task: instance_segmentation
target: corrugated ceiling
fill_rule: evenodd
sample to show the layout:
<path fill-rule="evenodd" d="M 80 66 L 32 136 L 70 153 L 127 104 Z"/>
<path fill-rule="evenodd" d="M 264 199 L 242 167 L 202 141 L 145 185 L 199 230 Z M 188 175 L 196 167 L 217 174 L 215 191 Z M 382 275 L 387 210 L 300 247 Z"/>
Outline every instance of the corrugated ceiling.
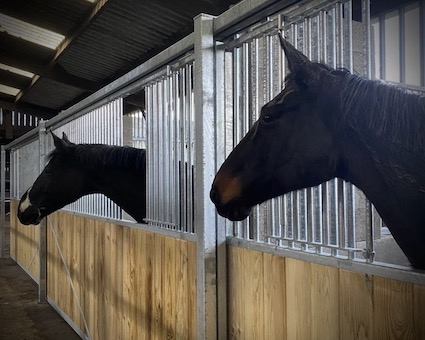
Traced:
<path fill-rule="evenodd" d="M 7 109 L 30 113 L 46 118 L 52 117 L 123 74 L 180 39 L 193 30 L 193 18 L 201 12 L 217 15 L 238 1 L 226 0 L 192 0 L 179 2 L 172 0 L 99 0 L 95 1 L 79 0 L 0 0 L 0 66 L 0 93 L 0 107 Z M 31 74 L 20 74 L 15 70 L 22 70 Z"/>

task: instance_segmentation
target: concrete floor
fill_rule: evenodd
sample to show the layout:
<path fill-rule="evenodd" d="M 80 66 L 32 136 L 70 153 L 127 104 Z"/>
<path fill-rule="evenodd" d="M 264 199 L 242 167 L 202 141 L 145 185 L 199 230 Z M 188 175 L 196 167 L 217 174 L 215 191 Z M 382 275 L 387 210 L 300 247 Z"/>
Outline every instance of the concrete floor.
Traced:
<path fill-rule="evenodd" d="M 48 303 L 38 304 L 38 285 L 10 258 L 0 258 L 0 340 L 76 340 L 81 338 L 74 331 Z"/>

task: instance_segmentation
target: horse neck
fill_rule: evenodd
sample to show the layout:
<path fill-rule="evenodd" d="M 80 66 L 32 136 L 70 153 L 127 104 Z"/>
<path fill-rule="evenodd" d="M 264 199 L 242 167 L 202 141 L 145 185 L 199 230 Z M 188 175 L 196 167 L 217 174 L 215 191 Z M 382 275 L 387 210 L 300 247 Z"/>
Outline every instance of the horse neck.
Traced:
<path fill-rule="evenodd" d="M 396 241 L 409 259 L 416 267 L 425 268 L 425 250 L 423 246 L 425 239 L 425 193 L 413 183 L 414 179 L 402 178 L 397 171 L 397 167 L 393 167 L 388 164 L 388 160 L 379 156 L 379 151 L 383 148 L 389 148 L 382 141 L 376 140 L 374 145 L 366 144 L 361 136 L 356 133 L 349 133 L 344 144 L 344 156 L 345 172 L 341 177 L 355 185 L 364 192 L 367 197 L 374 205 L 393 235 Z"/>
<path fill-rule="evenodd" d="M 105 195 L 118 205 L 139 222 L 142 222 L 146 215 L 146 205 L 145 201 L 146 197 L 146 180 L 144 170 L 139 170 L 122 168 L 120 169 L 100 169 L 92 174 L 89 181 L 91 185 L 95 187 L 97 192 Z"/>

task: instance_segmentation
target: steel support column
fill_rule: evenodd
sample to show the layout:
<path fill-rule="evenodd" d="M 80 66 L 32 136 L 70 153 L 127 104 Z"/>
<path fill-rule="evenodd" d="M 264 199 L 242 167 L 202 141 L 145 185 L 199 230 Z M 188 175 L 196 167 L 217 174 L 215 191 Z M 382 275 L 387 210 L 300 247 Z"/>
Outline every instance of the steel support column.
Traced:
<path fill-rule="evenodd" d="M 39 303 L 47 303 L 47 241 L 46 217 L 41 222 L 39 226 L 39 262 L 40 266 L 39 273 L 40 274 L 39 281 Z M 46 136 L 45 122 L 41 121 L 39 125 L 39 151 L 40 161 L 39 166 L 40 172 L 45 166 L 46 142 Z"/>
<path fill-rule="evenodd" d="M 197 281 L 198 339 L 217 339 L 217 270 L 216 215 L 214 206 L 209 199 L 209 192 L 215 172 L 214 141 L 215 135 L 215 121 L 214 117 L 215 111 L 214 47 L 213 26 L 213 16 L 201 14 L 194 19 L 194 32 L 195 68 L 194 77 L 195 123 L 195 195 L 197 199 L 195 209 L 195 228 L 197 232 Z"/>

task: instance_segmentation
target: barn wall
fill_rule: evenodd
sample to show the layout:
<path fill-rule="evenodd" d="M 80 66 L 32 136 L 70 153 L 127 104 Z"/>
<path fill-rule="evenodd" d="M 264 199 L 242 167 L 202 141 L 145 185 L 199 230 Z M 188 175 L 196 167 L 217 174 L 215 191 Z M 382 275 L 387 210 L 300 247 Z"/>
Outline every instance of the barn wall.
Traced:
<path fill-rule="evenodd" d="M 302 261 L 234 246 L 228 246 L 229 297 L 229 339 L 236 339 L 407 339 L 425 339 L 425 327 L 423 321 L 425 310 L 425 286 L 395 280 Z"/>
<path fill-rule="evenodd" d="M 17 210 L 19 202 L 15 200 L 11 200 L 10 205 L 10 257 L 14 259 L 38 284 L 39 282 L 40 265 L 39 260 L 39 251 L 38 247 L 39 243 L 39 227 L 31 225 L 30 226 L 22 225 L 17 218 Z"/>
<path fill-rule="evenodd" d="M 48 239 L 47 243 L 48 261 L 48 300 L 58 307 L 75 326 L 93 339 L 155 339 L 174 338 L 195 339 L 197 330 L 196 295 L 196 243 L 132 228 L 117 225 L 64 212 L 57 212 L 48 217 L 47 227 Z"/>

